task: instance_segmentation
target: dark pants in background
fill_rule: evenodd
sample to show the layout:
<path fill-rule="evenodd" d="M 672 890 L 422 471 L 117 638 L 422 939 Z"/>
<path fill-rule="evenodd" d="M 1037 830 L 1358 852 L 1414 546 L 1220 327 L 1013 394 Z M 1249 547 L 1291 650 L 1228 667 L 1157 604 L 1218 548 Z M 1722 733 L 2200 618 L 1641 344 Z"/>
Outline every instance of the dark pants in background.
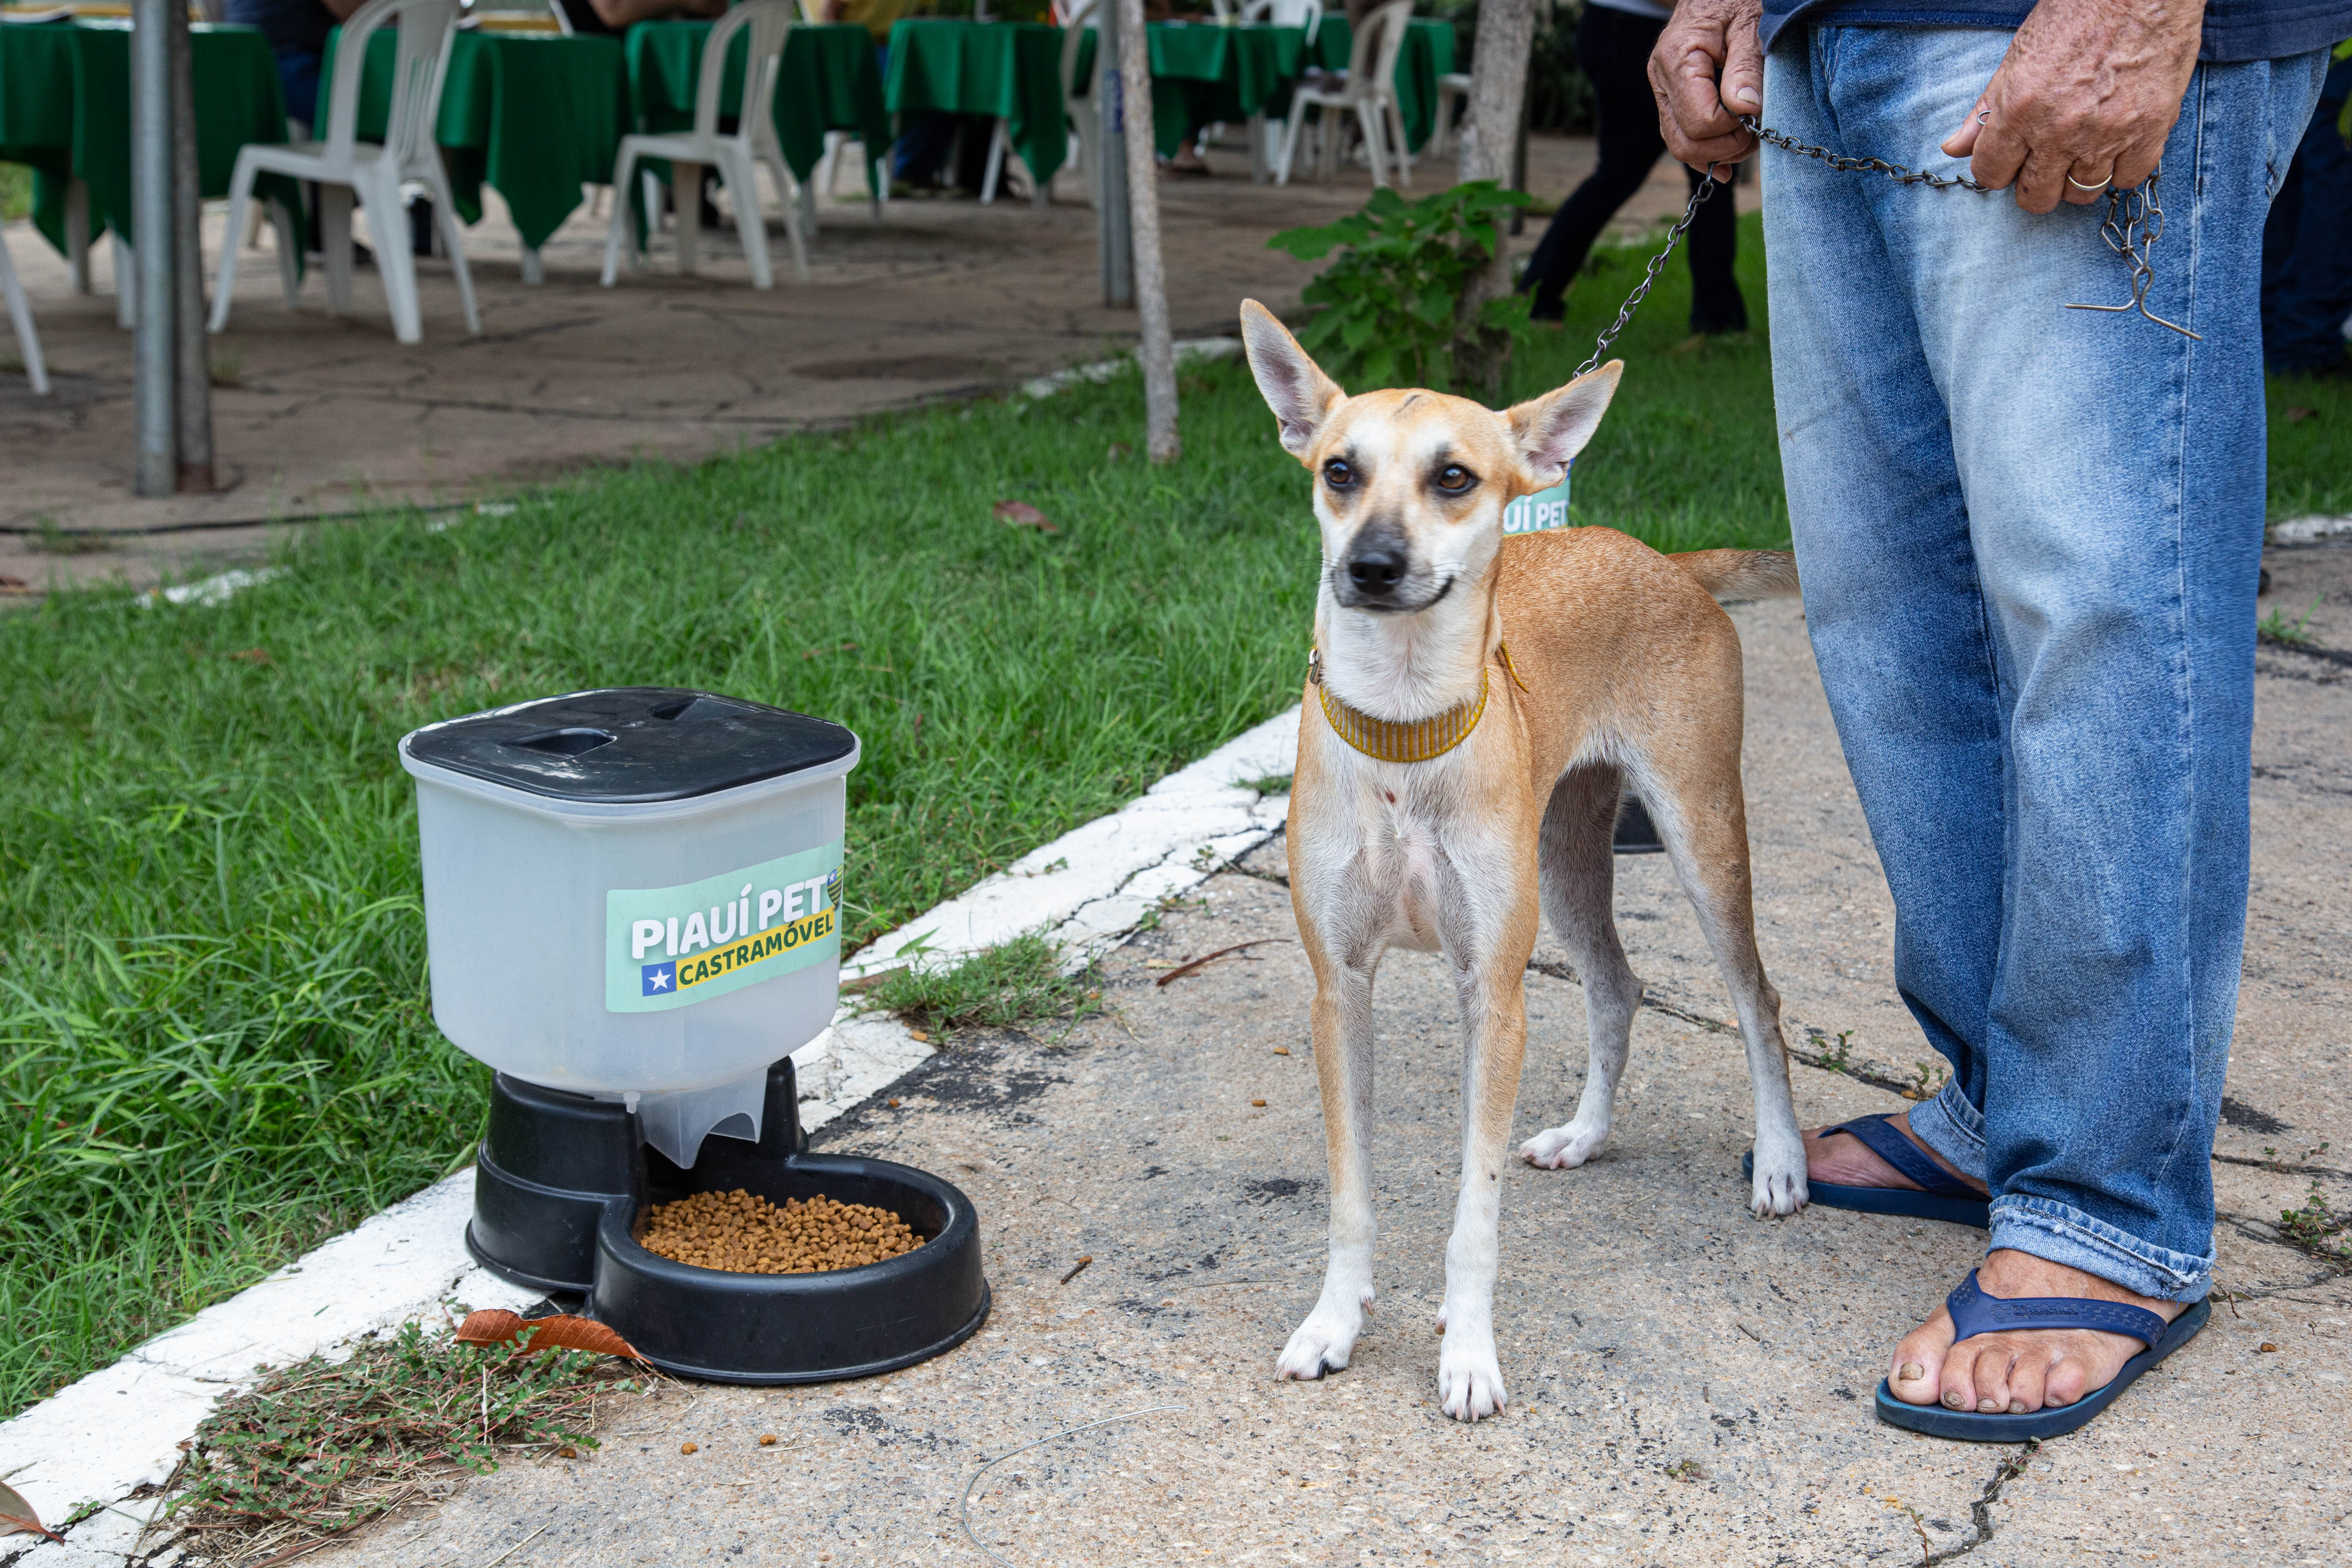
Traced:
<path fill-rule="evenodd" d="M 1665 150 L 1645 64 L 1664 23 L 1596 5 L 1587 5 L 1576 37 L 1580 61 L 1596 90 L 1600 164 L 1559 209 L 1521 277 L 1519 289 L 1533 292 L 1533 316 L 1539 321 L 1561 320 L 1563 295 L 1600 234 L 1620 208 L 1639 190 Z M 1685 238 L 1693 282 L 1690 330 L 1698 334 L 1745 331 L 1748 317 L 1733 272 L 1737 244 L 1736 208 L 1729 190 L 1718 190 L 1701 206 Z M 1689 173 L 1693 188 L 1701 176 Z"/>
<path fill-rule="evenodd" d="M 2345 374 L 2347 363 L 2342 324 L 2352 312 L 2352 151 L 2336 127 L 2348 94 L 2352 94 L 2352 62 L 2339 62 L 2331 68 L 2317 109 L 2272 205 L 2263 231 L 2262 324 L 2265 366 L 2273 374 L 2307 374 L 2325 370 Z"/>

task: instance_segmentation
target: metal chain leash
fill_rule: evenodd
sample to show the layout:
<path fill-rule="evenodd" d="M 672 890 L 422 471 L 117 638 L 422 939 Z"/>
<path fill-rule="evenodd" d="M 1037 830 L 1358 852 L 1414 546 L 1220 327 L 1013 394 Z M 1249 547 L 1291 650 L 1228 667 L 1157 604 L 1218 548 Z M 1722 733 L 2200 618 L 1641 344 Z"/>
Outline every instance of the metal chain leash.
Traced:
<path fill-rule="evenodd" d="M 1576 378 L 1593 371 L 1614 339 L 1624 330 L 1654 285 L 1671 255 L 1696 217 L 1698 208 L 1720 184 L 1710 174 L 1703 176 L 1692 193 L 1681 219 L 1671 229 L 1662 250 L 1650 260 L 1644 276 L 1622 305 L 1614 321 L 1599 335 L 1593 354 L 1574 372 Z"/>
<path fill-rule="evenodd" d="M 2130 274 L 2131 299 L 2119 305 L 2068 304 L 2065 309 L 2110 313 L 2136 311 L 2149 321 L 2200 342 L 2201 335 L 2150 312 L 2145 300 L 2155 278 L 2150 254 L 2163 232 L 2165 216 L 2158 195 L 2158 176 L 2153 173 L 2137 189 L 2108 188 L 2108 213 L 2101 229 L 2102 238 L 2124 262 Z M 1818 161 L 1835 172 L 1881 173 L 1899 184 L 1993 194 L 1995 188 L 1965 177 L 1939 175 L 1873 158 L 1855 158 L 1801 142 L 1763 125 L 1756 116 L 1741 116 L 1738 122 L 1759 141 L 1789 153 Z M 1649 262 L 1643 278 L 1628 297 L 1613 322 L 1600 334 L 1593 354 L 1574 373 L 1580 376 L 1593 370 L 1646 297 L 1702 205 L 1721 184 L 1709 174 L 1694 189 L 1682 216 L 1670 231 L 1663 247 Z"/>

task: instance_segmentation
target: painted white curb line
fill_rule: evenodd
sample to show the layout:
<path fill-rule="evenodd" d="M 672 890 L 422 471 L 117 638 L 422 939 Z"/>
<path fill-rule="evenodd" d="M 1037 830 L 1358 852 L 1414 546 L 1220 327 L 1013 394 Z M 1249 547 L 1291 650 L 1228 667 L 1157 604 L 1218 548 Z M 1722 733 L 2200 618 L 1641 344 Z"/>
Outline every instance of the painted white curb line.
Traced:
<path fill-rule="evenodd" d="M 265 1369 L 298 1362 L 454 1303 L 519 1310 L 539 1297 L 476 1265 L 463 1246 L 474 1196 L 471 1167 L 431 1185 L 0 1426 L 0 1474 L 67 1542 L 0 1536 L 0 1568 L 127 1568 L 144 1526 L 164 1500 L 155 1493 L 179 1458 L 178 1447 L 221 1397 L 253 1384 Z M 941 963 L 1041 929 L 1071 947 L 1075 963 L 1116 944 L 1161 900 L 1190 889 L 1271 835 L 1284 821 L 1286 795 L 1263 795 L 1242 782 L 1287 773 L 1295 760 L 1298 711 L 1291 709 L 1160 782 L 1119 811 L 1084 825 L 874 943 L 843 972 L 857 975 L 916 961 L 901 952 L 918 942 L 921 962 Z M 844 1009 L 817 1038 L 793 1053 L 805 1128 L 824 1126 L 917 1067 L 933 1052 L 892 1018 Z M 100 1510 L 67 1532 L 59 1522 L 94 1502 Z"/>
<path fill-rule="evenodd" d="M 2268 542 L 2273 543 L 2309 543 L 2341 538 L 2352 538 L 2352 517 L 2342 516 L 2312 515 L 2282 521 L 2271 526 L 2267 534 Z"/>

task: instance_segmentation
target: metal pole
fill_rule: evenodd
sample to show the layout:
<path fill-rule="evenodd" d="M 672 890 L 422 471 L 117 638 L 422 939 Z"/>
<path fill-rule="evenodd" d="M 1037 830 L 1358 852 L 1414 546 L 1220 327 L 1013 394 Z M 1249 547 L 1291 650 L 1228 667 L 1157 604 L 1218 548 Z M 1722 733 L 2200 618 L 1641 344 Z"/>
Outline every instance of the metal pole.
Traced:
<path fill-rule="evenodd" d="M 1125 85 L 1122 102 L 1138 106 L 1137 124 L 1124 140 L 1130 209 L 1131 263 L 1141 328 L 1140 357 L 1144 381 L 1148 457 L 1154 462 L 1170 462 L 1181 455 L 1177 396 L 1160 223 L 1155 140 L 1151 132 L 1151 89 L 1142 0 L 1109 0 L 1106 8 L 1118 12 L 1119 72 Z"/>
<path fill-rule="evenodd" d="M 173 253 L 174 279 L 176 376 L 177 489 L 184 493 L 210 493 L 215 487 L 209 389 L 209 361 L 201 244 L 201 196 L 197 149 L 190 22 L 184 5 L 172 5 L 172 99 L 174 157 Z M 238 237 L 228 236 L 224 243 L 236 244 Z"/>
<path fill-rule="evenodd" d="M 174 305 L 171 7 L 185 0 L 133 0 L 131 60 L 132 206 L 137 300 L 134 380 L 134 490 L 142 498 L 171 495 L 176 487 Z"/>
<path fill-rule="evenodd" d="M 1119 66 L 1119 9 L 1114 0 L 1097 0 L 1093 14 L 1097 31 L 1097 73 L 1094 91 L 1101 114 L 1101 154 L 1095 171 L 1098 258 L 1104 303 L 1112 308 L 1127 308 L 1134 303 L 1133 258 L 1125 132 L 1124 103 Z"/>

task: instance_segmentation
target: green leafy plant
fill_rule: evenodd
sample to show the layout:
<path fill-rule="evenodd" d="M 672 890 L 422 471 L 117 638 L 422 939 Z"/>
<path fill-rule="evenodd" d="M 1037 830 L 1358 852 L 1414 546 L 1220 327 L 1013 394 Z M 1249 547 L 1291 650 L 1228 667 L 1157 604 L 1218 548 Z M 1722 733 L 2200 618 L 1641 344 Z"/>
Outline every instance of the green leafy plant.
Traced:
<path fill-rule="evenodd" d="M 1460 385 L 1468 378 L 1464 359 L 1466 335 L 1480 331 L 1517 336 L 1528 328 L 1529 300 L 1516 294 L 1486 301 L 1465 319 L 1462 301 L 1498 249 L 1501 225 L 1512 209 L 1531 205 L 1532 197 L 1483 181 L 1459 184 L 1410 204 L 1386 186 L 1376 190 L 1362 210 L 1330 225 L 1286 230 L 1269 238 L 1268 246 L 1310 262 L 1340 252 L 1301 293 L 1305 303 L 1319 308 L 1300 333 L 1301 343 L 1340 380 L 1365 385 Z"/>

